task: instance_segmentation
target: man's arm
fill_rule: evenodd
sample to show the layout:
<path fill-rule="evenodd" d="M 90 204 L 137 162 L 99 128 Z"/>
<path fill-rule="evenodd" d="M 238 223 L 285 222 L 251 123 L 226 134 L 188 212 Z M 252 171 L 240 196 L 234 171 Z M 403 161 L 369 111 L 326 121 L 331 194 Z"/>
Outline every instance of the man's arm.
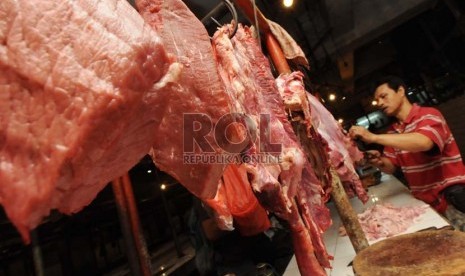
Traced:
<path fill-rule="evenodd" d="M 435 146 L 434 142 L 429 138 L 423 134 L 412 132 L 414 133 L 392 134 L 376 134 L 372 133 L 365 128 L 360 126 L 353 126 L 349 131 L 349 135 L 354 139 L 360 139 L 367 143 L 376 143 L 385 146 L 387 146 L 402 150 L 413 152 L 429 151 Z"/>

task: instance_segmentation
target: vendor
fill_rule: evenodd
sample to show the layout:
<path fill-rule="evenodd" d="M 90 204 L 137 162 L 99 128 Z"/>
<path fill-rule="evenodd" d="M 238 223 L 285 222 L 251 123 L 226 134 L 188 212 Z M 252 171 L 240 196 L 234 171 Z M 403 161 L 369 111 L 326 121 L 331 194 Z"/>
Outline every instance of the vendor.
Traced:
<path fill-rule="evenodd" d="M 194 198 L 194 202 L 192 211 L 195 218 L 194 224 L 199 225 L 194 230 L 191 226 L 191 230 L 196 231 L 195 235 L 201 235 L 203 242 L 203 246 L 196 246 L 196 262 L 197 268 L 201 275 L 233 275 L 242 276 L 273 275 L 282 275 L 293 255 L 292 238 L 289 230 L 288 230 L 284 221 L 278 221 L 277 217 L 271 216 L 271 228 L 265 232 L 252 236 L 245 237 L 240 234 L 238 230 L 228 231 L 221 230 L 217 225 L 210 208 L 202 203 L 198 198 Z"/>
<path fill-rule="evenodd" d="M 406 96 L 406 85 L 399 77 L 389 76 L 378 81 L 374 87 L 374 96 L 378 106 L 386 115 L 394 117 L 398 120 L 391 127 L 387 134 L 375 134 L 360 126 L 352 126 L 348 134 L 354 139 L 359 139 L 367 143 L 375 143 L 384 146 L 384 153 L 373 151 L 367 151 L 368 162 L 377 167 L 383 172 L 393 174 L 400 167 L 405 177 L 413 196 L 429 204 L 440 213 L 444 214 L 454 224 L 464 230 L 465 226 L 465 169 L 459 149 L 449 128 L 442 114 L 436 108 L 422 107 L 411 103 Z"/>

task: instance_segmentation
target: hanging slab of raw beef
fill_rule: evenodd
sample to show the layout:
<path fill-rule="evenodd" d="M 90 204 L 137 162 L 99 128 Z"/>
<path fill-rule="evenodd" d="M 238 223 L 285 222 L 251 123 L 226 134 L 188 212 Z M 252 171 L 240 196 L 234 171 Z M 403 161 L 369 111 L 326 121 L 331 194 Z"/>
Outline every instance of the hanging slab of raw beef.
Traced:
<path fill-rule="evenodd" d="M 165 105 L 155 96 L 159 93 L 171 93 L 168 87 L 179 78 L 181 66 L 168 56 L 159 36 L 125 0 L 34 1 L 20 0 L 2 0 L 0 10 L 0 201 L 10 219 L 20 232 L 26 242 L 29 238 L 29 230 L 37 226 L 54 207 L 65 213 L 77 212 L 92 201 L 99 191 L 111 180 L 122 175 L 138 162 L 149 150 L 162 119 L 158 114 L 159 107 Z"/>
<path fill-rule="evenodd" d="M 328 152 L 330 162 L 336 171 L 345 189 L 349 196 L 356 194 L 363 203 L 367 202 L 368 196 L 354 167 L 356 162 L 360 161 L 364 157 L 356 147 L 354 143 L 348 136 L 344 134 L 342 128 L 330 113 L 317 98 L 307 92 L 308 100 L 310 104 L 312 123 L 313 126 L 316 130 L 323 138 L 327 142 L 329 151 Z"/>
<path fill-rule="evenodd" d="M 344 185 L 346 191 L 351 197 L 355 193 L 362 202 L 366 202 L 368 197 L 359 177 L 354 168 L 354 164 L 362 160 L 363 156 L 354 143 L 343 131 L 341 127 L 331 114 L 316 97 L 306 92 L 303 83 L 303 74 L 297 71 L 290 74 L 284 74 L 278 77 L 277 82 L 280 92 L 286 104 L 286 108 L 290 110 L 302 111 L 305 124 L 308 125 L 308 135 L 315 144 L 327 153 L 327 158 L 322 158 L 318 160 L 316 167 L 321 167 L 317 175 L 327 175 L 323 172 L 329 165 L 334 168 Z M 311 130 L 315 130 L 313 134 Z"/>
<path fill-rule="evenodd" d="M 151 154 L 157 167 L 173 176 L 193 193 L 203 199 L 215 197 L 218 183 L 226 164 L 218 162 L 195 162 L 191 164 L 183 160 L 184 154 L 184 146 L 192 141 L 183 139 L 188 137 L 186 131 L 193 125 L 189 120 L 185 120 L 189 114 L 203 114 L 209 118 L 211 126 L 215 126 L 222 116 L 230 113 L 231 100 L 225 92 L 218 73 L 209 37 L 207 32 L 203 25 L 181 0 L 137 0 L 136 4 L 145 21 L 149 23 L 161 36 L 168 52 L 173 54 L 182 66 L 182 73 L 178 81 L 171 86 L 172 92 L 163 94 L 163 98 L 158 101 L 157 114 L 162 118 L 155 134 L 155 142 Z M 225 151 L 238 153 L 244 146 L 238 146 L 230 143 L 225 140 L 215 141 L 213 130 L 204 136 L 212 147 L 214 153 L 221 154 Z M 227 145 L 220 149 L 216 144 Z M 201 154 L 201 150 L 197 149 L 195 153 Z"/>
<path fill-rule="evenodd" d="M 282 187 L 285 197 L 286 205 L 291 206 L 289 199 L 295 196 L 297 187 L 301 180 L 302 170 L 306 162 L 305 157 L 287 120 L 282 102 L 271 74 L 268 61 L 259 50 L 256 39 L 249 28 L 240 26 L 232 41 L 228 38 L 229 29 L 225 27 L 219 30 L 213 37 L 213 43 L 221 76 L 230 95 L 235 101 L 235 112 L 243 113 L 247 116 L 249 124 L 257 132 L 255 143 L 245 152 L 252 157 L 269 156 L 270 160 L 256 160 L 251 157 L 249 171 L 251 182 L 255 190 L 266 190 L 270 187 Z M 288 212 L 289 207 L 284 207 L 283 212 Z M 281 185 L 277 178 L 281 178 Z"/>
<path fill-rule="evenodd" d="M 257 162 L 251 161 L 245 163 L 249 176 L 250 182 L 261 204 L 268 210 L 274 212 L 288 221 L 293 233 L 294 248 L 301 275 L 325 275 L 322 266 L 329 267 L 328 257 L 321 238 L 321 234 L 330 223 L 329 215 L 322 199 L 322 189 L 302 151 L 286 115 L 282 99 L 279 93 L 267 59 L 262 53 L 252 29 L 239 25 L 238 31 L 232 40 L 228 38 L 230 28 L 226 26 L 220 29 L 213 37 L 213 43 L 219 66 L 221 76 L 226 85 L 227 90 L 236 101 L 236 111 L 245 113 L 250 119 L 249 123 L 260 133 L 254 143 L 244 154 L 251 156 L 263 154 L 278 157 L 280 162 Z M 272 144 L 278 144 L 282 146 L 281 152 L 277 155 L 263 149 L 270 149 Z M 264 122 L 261 113 L 269 116 Z"/>

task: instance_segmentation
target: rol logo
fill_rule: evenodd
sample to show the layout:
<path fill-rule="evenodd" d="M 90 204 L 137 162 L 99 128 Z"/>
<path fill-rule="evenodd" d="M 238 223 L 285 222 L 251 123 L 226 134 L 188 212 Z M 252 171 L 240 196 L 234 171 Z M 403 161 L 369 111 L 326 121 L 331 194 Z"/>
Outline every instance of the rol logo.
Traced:
<path fill-rule="evenodd" d="M 271 142 L 272 132 L 270 114 L 261 114 L 257 117 L 253 117 L 242 113 L 231 113 L 224 115 L 217 121 L 213 121 L 207 114 L 199 113 L 185 113 L 183 116 L 183 157 L 184 163 L 232 163 L 249 162 L 251 158 L 256 162 L 279 162 L 280 154 L 282 150 L 282 144 Z"/>

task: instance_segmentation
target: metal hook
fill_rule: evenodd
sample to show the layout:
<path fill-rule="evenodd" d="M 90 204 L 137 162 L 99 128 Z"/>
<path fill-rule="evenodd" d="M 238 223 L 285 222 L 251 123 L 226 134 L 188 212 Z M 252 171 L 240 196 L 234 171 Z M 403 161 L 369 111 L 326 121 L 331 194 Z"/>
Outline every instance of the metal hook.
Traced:
<path fill-rule="evenodd" d="M 234 5 L 230 0 L 223 0 L 223 2 L 224 2 L 231 13 L 233 17 L 234 22 L 233 23 L 234 25 L 233 30 L 229 35 L 230 40 L 236 34 L 238 27 L 238 15 Z"/>
<path fill-rule="evenodd" d="M 232 15 L 234 23 L 233 31 L 229 34 L 229 38 L 231 38 L 236 34 L 238 27 L 238 15 L 234 5 L 230 0 L 224 0 L 220 3 L 204 17 L 202 18 L 201 22 L 205 25 L 210 20 L 211 20 L 220 27 L 222 27 L 221 26 L 218 21 L 213 17 L 218 16 L 219 16 L 224 6 L 226 6 Z"/>

